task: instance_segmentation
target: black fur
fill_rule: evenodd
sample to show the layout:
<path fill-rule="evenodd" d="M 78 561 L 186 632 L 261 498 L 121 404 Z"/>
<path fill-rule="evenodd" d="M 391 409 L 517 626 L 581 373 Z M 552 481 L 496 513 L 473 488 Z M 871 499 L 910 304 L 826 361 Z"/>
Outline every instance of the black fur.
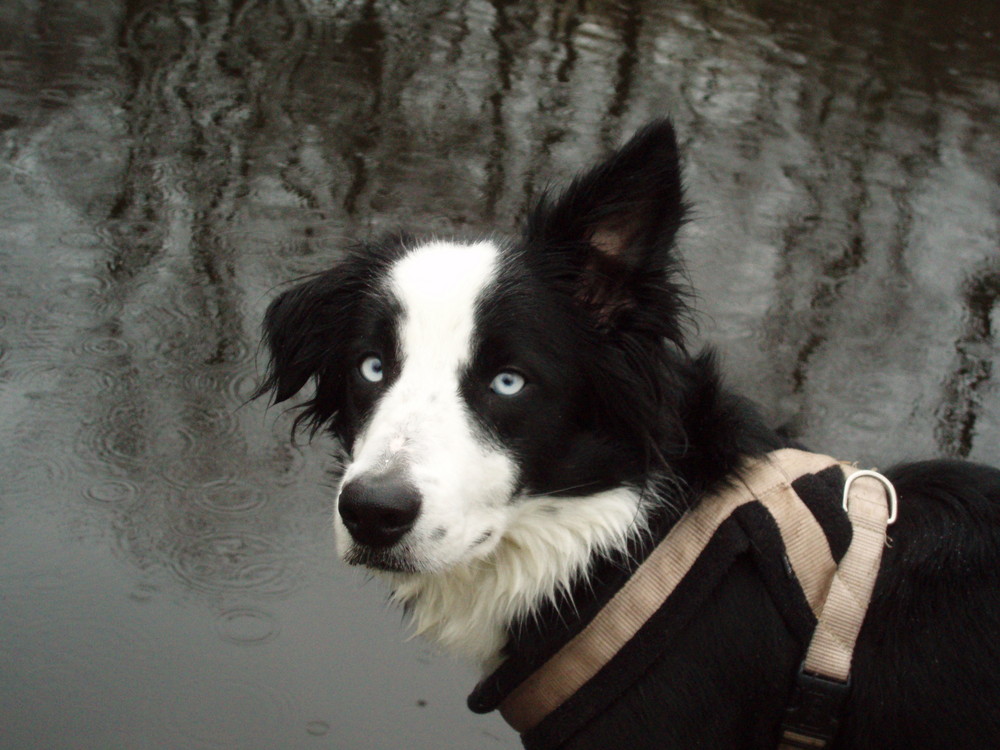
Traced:
<path fill-rule="evenodd" d="M 296 430 L 302 423 L 311 426 L 313 433 L 325 425 L 350 449 L 357 428 L 374 401 L 356 377 L 354 365 L 366 350 L 364 342 L 375 338 L 388 353 L 395 350 L 394 333 L 386 323 L 390 317 L 392 300 L 380 293 L 378 283 L 388 266 L 402 255 L 410 242 L 407 236 L 401 235 L 373 243 L 363 243 L 349 250 L 343 259 L 332 269 L 315 275 L 282 294 L 269 305 L 264 320 L 264 340 L 270 355 L 267 374 L 253 398 L 271 395 L 272 403 L 281 403 L 292 397 L 313 380 L 316 392 L 302 407 L 295 423 Z"/>
<path fill-rule="evenodd" d="M 741 461 L 783 445 L 749 405 L 723 388 L 712 353 L 690 354 L 683 338 L 687 299 L 671 247 L 684 217 L 676 143 L 669 123 L 657 122 L 640 131 L 627 145 L 553 198 L 545 198 L 530 216 L 521 239 L 507 247 L 498 283 L 476 313 L 480 339 L 461 391 L 486 433 L 517 454 L 526 491 L 555 494 L 630 484 L 655 495 L 652 539 L 636 539 L 633 548 L 595 562 L 589 579 L 575 582 L 570 594 L 511 627 L 507 653 L 509 669 L 541 660 L 582 627 L 676 519 L 679 511 L 731 477 Z M 937 461 L 899 467 L 888 472 L 899 493 L 900 509 L 855 657 L 852 688 L 835 749 L 1000 748 L 1000 471 L 961 462 Z M 671 629 L 671 649 L 654 654 L 618 699 L 559 745 L 568 748 L 775 748 L 778 726 L 804 647 L 799 627 L 778 609 L 762 551 L 743 530 L 763 522 L 747 510 L 719 534 L 731 539 L 724 566 L 686 582 L 699 606 Z M 405 238 L 354 248 L 338 266 L 282 294 L 268 309 L 264 329 L 272 365 L 259 392 L 283 402 L 313 380 L 317 391 L 298 418 L 314 428 L 327 427 L 349 448 L 376 396 L 352 372 L 372 339 L 390 354 L 395 345 L 386 321 L 392 301 L 379 286 L 381 274 L 410 244 Z M 483 380 L 513 361 L 531 374 L 532 391 L 515 403 L 493 400 L 479 387 Z"/>

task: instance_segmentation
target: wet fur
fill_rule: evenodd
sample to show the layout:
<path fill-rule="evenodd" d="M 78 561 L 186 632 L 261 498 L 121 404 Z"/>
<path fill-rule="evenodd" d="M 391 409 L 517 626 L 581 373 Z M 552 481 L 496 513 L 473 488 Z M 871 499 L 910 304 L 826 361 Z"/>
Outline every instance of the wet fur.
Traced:
<path fill-rule="evenodd" d="M 338 539 L 348 560 L 384 569 L 396 599 L 408 609 L 418 631 L 489 668 L 513 653 L 545 653 L 620 585 L 629 558 L 663 536 L 683 510 L 729 479 L 741 461 L 784 445 L 747 403 L 724 389 L 711 352 L 691 354 L 684 343 L 687 299 L 673 251 L 673 239 L 684 218 L 676 143 L 668 122 L 653 124 L 557 196 L 542 199 L 516 241 L 489 244 L 490 272 L 478 272 L 479 295 L 462 318 L 471 325 L 466 355 L 451 353 L 454 383 L 432 397 L 452 399 L 452 433 L 494 476 L 489 494 L 467 487 L 484 526 L 458 546 L 443 547 L 448 524 L 419 527 L 389 550 L 361 550 L 338 521 Z M 856 653 L 852 694 L 835 748 L 955 748 L 996 746 L 1000 726 L 1000 471 L 962 462 L 934 461 L 892 469 L 901 508 Z M 405 447 L 425 437 L 412 423 L 435 411 L 404 414 L 412 399 L 398 399 L 396 422 L 380 411 L 399 381 L 420 390 L 406 373 L 413 351 L 388 353 L 386 383 L 376 390 L 356 380 L 357 359 L 377 341 L 382 353 L 405 348 L 406 285 L 392 274 L 405 258 L 432 259 L 427 243 L 403 235 L 355 247 L 333 268 L 283 293 L 268 309 L 264 328 L 271 366 L 260 391 L 281 403 L 314 383 L 296 424 L 329 430 L 340 439 L 355 475 L 389 470 L 418 477 L 433 449 Z M 744 555 L 707 599 L 694 622 L 617 703 L 564 746 L 576 748 L 771 748 L 803 648 L 790 634 L 750 558 Z M 491 396 L 484 386 L 497 371 L 524 358 L 539 383 L 523 406 Z M 423 514 L 459 517 L 462 492 L 432 497 L 436 480 L 419 484 Z M 462 245 L 451 244 L 439 252 L 451 259 Z M 438 386 L 424 374 L 428 394 Z"/>

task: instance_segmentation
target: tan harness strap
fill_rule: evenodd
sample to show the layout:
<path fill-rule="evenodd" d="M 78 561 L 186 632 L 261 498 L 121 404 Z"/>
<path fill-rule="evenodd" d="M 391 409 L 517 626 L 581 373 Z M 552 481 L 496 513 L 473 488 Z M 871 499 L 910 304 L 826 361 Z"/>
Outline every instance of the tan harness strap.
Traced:
<path fill-rule="evenodd" d="M 886 487 L 893 494 L 892 488 L 885 479 L 868 472 L 857 472 L 854 476 L 848 477 L 849 485 L 845 490 L 847 508 L 853 529 L 852 541 L 833 578 L 823 611 L 809 647 L 804 664 L 805 670 L 844 681 L 848 679 L 854 646 L 867 610 L 881 561 L 882 552 L 885 545 L 890 506 L 886 501 Z"/>
<path fill-rule="evenodd" d="M 809 473 L 815 473 L 840 463 L 829 457 L 789 449 L 776 452 L 740 472 L 740 480 L 711 497 L 704 498 L 678 522 L 620 590 L 579 634 L 564 645 L 556 654 L 512 691 L 499 707 L 504 719 L 521 734 L 531 729 L 584 685 L 627 643 L 666 600 L 693 565 L 720 526 L 739 506 L 757 499 L 766 506 L 774 518 L 784 539 L 789 560 L 815 614 L 821 611 L 835 567 L 823 530 L 790 486 L 793 478 Z"/>
<path fill-rule="evenodd" d="M 800 476 L 818 473 L 832 466 L 844 465 L 827 456 L 791 449 L 783 449 L 768 455 L 769 468 L 782 473 L 784 480 L 781 485 L 781 491 L 757 498 L 769 510 L 777 525 L 785 547 L 786 555 L 814 615 L 819 617 L 827 597 L 832 577 L 837 569 L 826 536 L 819 523 L 792 488 L 791 483 Z"/>
<path fill-rule="evenodd" d="M 843 702 L 848 691 L 851 664 L 855 645 L 865 617 L 880 566 L 888 524 L 895 520 L 897 501 L 894 488 L 886 478 L 876 472 L 844 470 L 847 475 L 844 493 L 844 504 L 852 525 L 852 541 L 833 576 L 827 597 L 800 671 L 795 694 L 783 724 L 779 750 L 800 750 L 804 748 L 825 748 L 835 735 Z"/>

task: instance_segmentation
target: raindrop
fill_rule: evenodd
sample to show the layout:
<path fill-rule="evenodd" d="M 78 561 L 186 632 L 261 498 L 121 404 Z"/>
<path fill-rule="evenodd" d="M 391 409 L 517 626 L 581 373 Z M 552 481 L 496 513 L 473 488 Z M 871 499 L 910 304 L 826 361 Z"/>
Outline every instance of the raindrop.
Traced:
<path fill-rule="evenodd" d="M 82 344 L 78 347 L 78 353 L 88 353 L 108 357 L 120 356 L 128 353 L 131 349 L 131 345 L 126 341 L 118 337 L 102 335 L 95 335 L 85 339 Z"/>
<path fill-rule="evenodd" d="M 306 728 L 307 733 L 313 736 L 325 736 L 330 730 L 330 724 L 324 721 L 316 720 L 307 723 Z"/>
<path fill-rule="evenodd" d="M 280 630 L 279 624 L 274 616 L 263 611 L 251 608 L 237 608 L 222 613 L 216 620 L 216 629 L 223 640 L 230 643 L 253 646 L 264 644 L 276 638 Z"/>
<path fill-rule="evenodd" d="M 159 588 L 154 584 L 146 582 L 138 582 L 134 591 L 130 592 L 128 596 L 132 600 L 139 603 L 145 603 L 152 600 L 153 596 L 158 592 Z"/>
<path fill-rule="evenodd" d="M 110 479 L 90 485 L 83 491 L 86 498 L 97 503 L 113 505 L 123 505 L 128 504 L 135 500 L 139 493 L 139 488 L 137 484 L 127 479 Z"/>

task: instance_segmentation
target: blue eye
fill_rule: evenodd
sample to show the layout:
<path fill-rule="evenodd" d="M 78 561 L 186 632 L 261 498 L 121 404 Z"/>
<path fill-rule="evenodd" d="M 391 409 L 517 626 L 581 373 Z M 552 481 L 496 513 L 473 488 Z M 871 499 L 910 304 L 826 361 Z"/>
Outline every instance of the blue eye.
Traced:
<path fill-rule="evenodd" d="M 383 365 L 381 360 L 378 356 L 370 355 L 364 358 L 360 364 L 359 370 L 363 378 L 368 381 L 374 383 L 380 382 L 383 378 Z"/>
<path fill-rule="evenodd" d="M 497 394 L 503 396 L 511 396 L 515 395 L 521 391 L 525 385 L 525 380 L 523 376 L 513 371 L 502 371 L 491 381 L 490 388 Z"/>

